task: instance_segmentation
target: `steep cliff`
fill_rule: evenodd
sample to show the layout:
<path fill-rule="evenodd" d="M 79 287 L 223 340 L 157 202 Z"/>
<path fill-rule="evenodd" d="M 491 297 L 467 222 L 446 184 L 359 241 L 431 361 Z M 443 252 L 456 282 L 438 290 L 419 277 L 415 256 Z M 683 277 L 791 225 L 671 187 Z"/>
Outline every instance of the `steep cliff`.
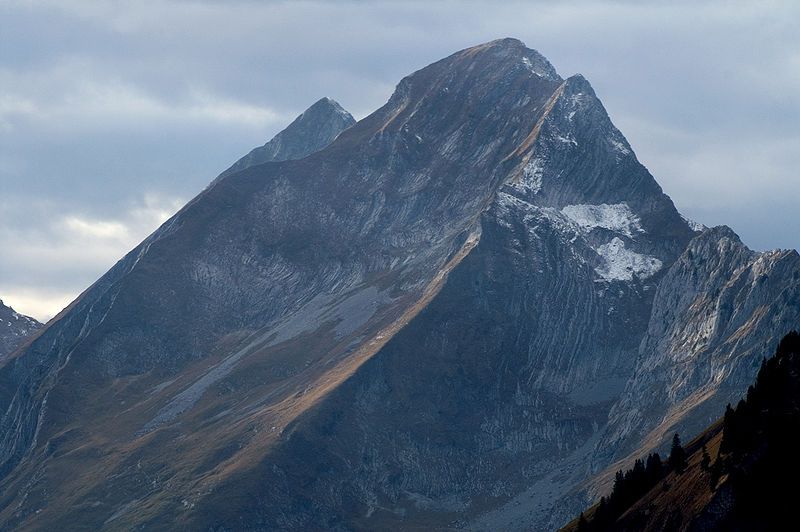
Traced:
<path fill-rule="evenodd" d="M 635 370 L 620 401 L 614 406 L 596 457 L 596 464 L 608 464 L 610 458 L 620 458 L 662 445 L 673 432 L 696 433 L 715 418 L 727 402 L 736 402 L 758 371 L 764 345 L 777 342 L 788 331 L 800 324 L 800 256 L 795 250 L 782 250 L 760 253 L 750 251 L 728 227 L 718 227 L 706 230 L 691 243 L 665 276 L 657 291 L 647 332 L 642 342 Z"/>
<path fill-rule="evenodd" d="M 638 482 L 630 472 L 618 478 L 613 495 L 587 511 L 564 528 L 564 532 L 661 531 L 716 531 L 785 530 L 796 517 L 796 494 L 780 479 L 795 479 L 800 472 L 797 450 L 800 439 L 800 335 L 793 331 L 781 339 L 773 357 L 763 359 L 756 379 L 735 407 L 728 405 L 724 416 L 700 433 L 685 447 L 686 460 L 678 467 L 666 464 L 654 469 L 649 482 Z M 768 349 L 762 346 L 761 351 L 766 354 Z"/>

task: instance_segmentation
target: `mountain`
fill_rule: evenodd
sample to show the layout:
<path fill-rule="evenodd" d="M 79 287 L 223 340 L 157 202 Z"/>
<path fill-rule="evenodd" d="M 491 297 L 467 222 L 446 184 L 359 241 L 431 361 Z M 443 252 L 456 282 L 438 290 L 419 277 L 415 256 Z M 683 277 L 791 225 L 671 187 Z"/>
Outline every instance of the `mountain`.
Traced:
<path fill-rule="evenodd" d="M 745 388 L 759 367 L 755 347 L 793 318 L 798 272 L 792 252 L 753 254 L 726 228 L 696 230 L 678 212 L 611 121 L 589 82 L 579 75 L 563 79 L 543 56 L 514 39 L 502 39 L 459 51 L 402 79 L 384 107 L 316 145 L 313 122 L 299 129 L 300 139 L 281 133 L 282 159 L 230 169 L 97 281 L 0 371 L 0 528 L 50 529 L 67 522 L 94 529 L 164 528 L 195 529 L 551 529 L 564 523 L 604 488 L 605 471 L 642 450 L 661 446 L 673 426 L 702 422 L 705 403 Z M 667 408 L 649 402 L 649 395 L 670 398 Z M 687 375 L 677 387 L 671 375 Z"/>
<path fill-rule="evenodd" d="M 614 495 L 583 514 L 583 521 L 575 519 L 563 530 L 608 531 L 692 530 L 697 531 L 727 530 L 732 531 L 781 530 L 794 520 L 795 512 L 794 492 L 780 479 L 795 479 L 800 472 L 800 460 L 797 453 L 800 437 L 800 335 L 793 331 L 781 340 L 773 358 L 764 359 L 754 384 L 735 408 L 727 407 L 725 416 L 700 433 L 686 448 L 687 458 L 683 467 L 673 468 L 657 480 L 643 484 L 636 490 L 627 489 L 625 504 L 614 504 L 615 497 L 622 502 L 623 485 L 631 485 L 631 472 L 624 477 L 627 481 L 617 483 Z"/>
<path fill-rule="evenodd" d="M 0 363 L 10 354 L 21 345 L 24 340 L 42 327 L 42 324 L 30 317 L 19 314 L 9 307 L 3 304 L 2 300 L 0 300 Z"/>
<path fill-rule="evenodd" d="M 320 150 L 330 144 L 340 133 L 354 124 L 356 120 L 335 101 L 326 97 L 319 100 L 300 115 L 286 128 L 264 145 L 253 149 L 246 155 L 241 158 L 219 177 L 223 177 L 249 167 L 268 162 L 300 159 Z"/>
<path fill-rule="evenodd" d="M 781 250 L 759 253 L 749 250 L 728 227 L 707 229 L 693 240 L 665 276 L 656 293 L 647 332 L 643 338 L 635 369 L 622 395 L 613 408 L 592 457 L 590 470 L 595 476 L 572 493 L 571 508 L 578 509 L 582 498 L 585 505 L 609 491 L 615 470 L 631 466 L 636 458 L 655 450 L 665 450 L 672 433 L 695 434 L 713 422 L 727 403 L 735 403 L 754 379 L 760 367 L 763 345 L 776 344 L 786 332 L 800 324 L 800 257 L 796 250 Z"/>
<path fill-rule="evenodd" d="M 794 250 L 779 250 L 760 254 L 749 250 L 729 228 L 720 227 L 708 230 L 693 240 L 665 277 L 658 289 L 647 333 L 644 337 L 636 370 L 623 396 L 611 414 L 608 436 L 602 445 L 619 453 L 634 450 L 638 442 L 650 439 L 659 432 L 670 433 L 676 426 L 683 432 L 696 433 L 730 402 L 736 402 L 758 371 L 764 344 L 776 344 L 786 332 L 800 324 L 800 255 Z M 675 424 L 676 417 L 683 417 L 687 422 Z"/>

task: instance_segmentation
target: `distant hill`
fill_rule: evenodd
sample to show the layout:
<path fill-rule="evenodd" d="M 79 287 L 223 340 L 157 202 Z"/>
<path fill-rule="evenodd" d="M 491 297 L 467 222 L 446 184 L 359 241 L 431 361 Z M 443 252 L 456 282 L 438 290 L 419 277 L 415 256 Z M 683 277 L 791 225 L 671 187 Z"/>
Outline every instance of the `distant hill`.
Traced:
<path fill-rule="evenodd" d="M 0 363 L 23 342 L 27 338 L 33 333 L 41 328 L 43 325 L 33 318 L 18 313 L 12 308 L 6 305 L 0 299 Z"/>

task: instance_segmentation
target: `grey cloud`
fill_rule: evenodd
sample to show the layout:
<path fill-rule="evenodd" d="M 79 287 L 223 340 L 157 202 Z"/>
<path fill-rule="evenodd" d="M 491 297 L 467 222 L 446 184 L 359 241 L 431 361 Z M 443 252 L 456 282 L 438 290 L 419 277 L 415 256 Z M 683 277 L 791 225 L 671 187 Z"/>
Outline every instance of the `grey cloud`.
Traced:
<path fill-rule="evenodd" d="M 110 268 L 126 250 L 131 249 L 155 227 L 162 223 L 185 202 L 180 198 L 165 198 L 152 193 L 129 203 L 117 213 L 101 217 L 47 200 L 29 198 L 19 201 L 15 198 L 0 198 L 0 217 L 4 222 L 0 227 L 0 242 L 4 251 L 0 265 L 0 290 L 6 297 L 38 318 L 45 319 L 53 316 L 79 293 L 93 282 L 100 271 Z M 33 218 L 40 220 L 38 224 L 26 224 L 24 220 Z"/>

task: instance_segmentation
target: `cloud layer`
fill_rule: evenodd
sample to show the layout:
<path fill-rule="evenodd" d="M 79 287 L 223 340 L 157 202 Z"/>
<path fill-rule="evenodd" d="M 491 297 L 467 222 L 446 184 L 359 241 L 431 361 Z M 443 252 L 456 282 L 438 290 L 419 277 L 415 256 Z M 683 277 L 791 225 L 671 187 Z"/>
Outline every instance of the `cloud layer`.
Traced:
<path fill-rule="evenodd" d="M 755 249 L 800 246 L 800 218 L 796 216 L 800 137 L 800 10 L 796 2 L 518 2 L 362 0 L 312 1 L 25 1 L 7 0 L 0 5 L 0 169 L 0 296 L 19 310 L 43 319 L 53 315 L 182 204 L 252 146 L 260 145 L 321 96 L 331 96 L 360 118 L 384 103 L 401 77 L 461 48 L 503 36 L 518 37 L 547 56 L 564 77 L 580 71 L 591 81 L 615 122 L 682 212 L 708 225 L 727 223 Z"/>

